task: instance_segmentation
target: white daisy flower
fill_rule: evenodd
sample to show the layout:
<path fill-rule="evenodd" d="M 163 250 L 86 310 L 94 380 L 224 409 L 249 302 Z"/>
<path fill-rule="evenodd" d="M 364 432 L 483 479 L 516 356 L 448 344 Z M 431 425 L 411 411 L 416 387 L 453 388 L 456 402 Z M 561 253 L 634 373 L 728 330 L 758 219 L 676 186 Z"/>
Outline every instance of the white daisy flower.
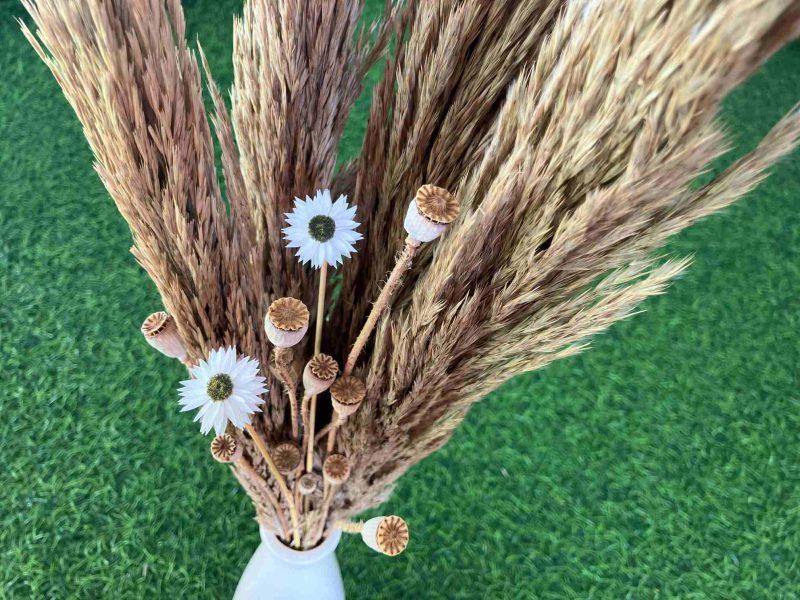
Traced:
<path fill-rule="evenodd" d="M 310 262 L 314 268 L 320 268 L 324 262 L 333 267 L 340 264 L 343 259 L 356 251 L 353 245 L 356 241 L 362 239 L 362 235 L 354 230 L 360 224 L 353 220 L 356 212 L 356 206 L 348 207 L 346 196 L 342 195 L 333 203 L 330 190 L 317 191 L 315 198 L 295 199 L 295 207 L 292 213 L 286 213 L 289 226 L 283 229 L 289 248 L 298 248 L 297 255 L 302 263 Z"/>
<path fill-rule="evenodd" d="M 241 429 L 250 422 L 250 415 L 261 410 L 258 405 L 265 402 L 260 396 L 267 391 L 266 378 L 259 375 L 259 362 L 248 357 L 237 358 L 236 348 L 232 347 L 211 350 L 207 359 L 190 370 L 193 379 L 181 381 L 180 398 L 182 412 L 200 408 L 194 420 L 201 422 L 201 433 L 206 434 L 213 428 L 217 436 L 224 434 L 228 422 Z"/>

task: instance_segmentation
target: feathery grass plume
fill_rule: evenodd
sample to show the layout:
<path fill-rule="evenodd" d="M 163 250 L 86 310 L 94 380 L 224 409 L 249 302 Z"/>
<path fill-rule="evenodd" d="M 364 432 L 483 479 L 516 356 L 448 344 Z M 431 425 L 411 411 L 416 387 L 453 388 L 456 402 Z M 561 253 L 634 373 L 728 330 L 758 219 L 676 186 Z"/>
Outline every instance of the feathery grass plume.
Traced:
<path fill-rule="evenodd" d="M 394 54 L 386 63 L 383 80 L 373 92 L 372 105 L 361 155 L 358 160 L 355 187 L 351 197 L 358 198 L 365 237 L 365 249 L 345 274 L 344 287 L 352 290 L 353 306 L 341 319 L 341 327 L 346 328 L 351 339 L 356 336 L 383 277 L 390 270 L 392 256 L 382 251 L 386 247 L 399 249 L 404 235 L 397 225 L 402 222 L 407 200 L 421 184 L 429 183 L 454 191 L 462 175 L 474 167 L 487 145 L 486 138 L 509 85 L 536 56 L 536 51 L 545 35 L 550 31 L 565 1 L 542 0 L 506 2 L 461 2 L 447 0 L 440 2 L 410 2 L 395 29 L 395 38 L 407 42 L 396 44 Z M 430 251 L 424 249 L 413 272 L 420 273 L 428 262 Z M 413 273 L 406 277 L 409 284 L 413 283 Z"/>
<path fill-rule="evenodd" d="M 205 115 L 198 64 L 185 43 L 185 24 L 180 2 L 159 0 L 70 2 L 41 0 L 24 3 L 36 26 L 36 36 L 23 24 L 24 33 L 52 72 L 80 120 L 96 158 L 96 170 L 131 229 L 134 240 L 133 253 L 157 285 L 169 314 L 173 315 L 190 357 L 202 356 L 209 347 L 222 344 L 228 327 L 222 294 L 230 283 L 223 258 L 228 236 L 226 232 L 227 217 L 216 178 L 212 139 Z"/>
<path fill-rule="evenodd" d="M 249 209 L 256 225 L 257 242 L 268 247 L 263 263 L 269 265 L 268 291 L 272 296 L 297 295 L 306 291 L 305 301 L 310 298 L 307 274 L 285 247 L 280 234 L 286 212 L 290 212 L 293 199 L 330 186 L 333 175 L 337 148 L 349 111 L 362 89 L 364 74 L 377 59 L 388 40 L 388 19 L 373 26 L 374 45 L 369 44 L 367 32 L 357 33 L 362 2 L 350 0 L 319 2 L 250 0 L 244 3 L 242 16 L 234 21 L 234 85 L 232 91 L 232 118 L 241 155 L 240 160 Z"/>
<path fill-rule="evenodd" d="M 722 96 L 763 62 L 765 43 L 773 49 L 777 23 L 785 41 L 798 30 L 798 17 L 788 1 L 756 3 L 717 2 L 657 3 L 617 2 L 567 3 L 537 48 L 535 60 L 525 64 L 498 111 L 477 165 L 465 164 L 456 189 L 465 210 L 433 252 L 428 267 L 398 293 L 394 308 L 375 339 L 367 380 L 368 395 L 360 411 L 343 426 L 344 448 L 355 464 L 344 493 L 342 518 L 378 503 L 402 472 L 444 443 L 472 404 L 515 373 L 535 369 L 585 348 L 587 338 L 631 313 L 642 299 L 658 292 L 687 265 L 682 260 L 659 264 L 653 253 L 674 233 L 748 192 L 770 164 L 797 145 L 800 116 L 793 110 L 756 151 L 697 193 L 689 185 L 726 146 L 715 122 Z M 359 279 L 348 293 L 357 298 L 386 270 L 380 260 L 361 261 Z M 407 182 L 390 172 L 374 188 L 409 195 L 418 181 Z M 418 14 L 410 26 L 409 45 L 433 26 L 444 36 L 440 23 Z M 380 210 L 387 229 L 400 232 L 398 203 L 390 200 Z M 364 217 L 369 257 L 371 244 L 380 244 L 382 234 Z M 422 156 L 413 168 L 427 178 L 429 165 Z M 464 18 L 459 6 L 452 9 L 449 19 Z M 398 85 L 393 103 L 401 102 L 404 90 Z M 341 315 L 342 324 L 359 313 L 355 310 Z M 376 269 L 365 280 L 364 269 Z M 422 63 L 407 68 L 418 73 Z"/>
<path fill-rule="evenodd" d="M 383 21 L 360 31 L 361 1 L 247 0 L 234 24 L 234 80 L 230 113 L 200 51 L 213 105 L 211 120 L 220 145 L 224 190 L 216 182 L 212 134 L 203 108 L 199 64 L 185 42 L 185 26 L 179 0 L 25 0 L 37 31 L 23 30 L 58 81 L 84 127 L 101 178 L 133 232 L 135 255 L 157 286 L 193 364 L 227 345 L 267 366 L 272 348 L 263 325 L 270 303 L 288 295 L 312 304 L 316 283 L 285 246 L 281 229 L 294 199 L 328 187 L 357 201 L 365 240 L 343 269 L 341 292 L 314 358 L 302 342 L 277 363 L 288 371 L 286 394 L 272 381 L 263 414 L 235 438 L 233 473 L 253 500 L 259 522 L 287 542 L 292 538 L 312 547 L 321 533 L 388 498 L 395 481 L 411 466 L 444 444 L 475 402 L 513 375 L 585 350 L 591 336 L 635 312 L 645 298 L 659 293 L 689 264 L 687 259 L 663 259 L 658 253 L 670 236 L 750 192 L 776 161 L 793 150 L 800 139 L 800 110 L 796 106 L 752 151 L 702 188 L 691 185 L 727 147 L 716 119 L 723 96 L 800 31 L 800 9 L 794 0 L 512 0 L 505 2 L 454 0 L 387 2 Z M 403 224 L 408 202 L 423 183 L 447 189 L 457 197 L 460 211 L 439 241 L 419 247 L 413 266 L 373 318 L 344 373 L 358 383 L 357 413 L 329 423 L 306 405 L 309 395 L 326 392 L 357 337 L 406 234 Z M 335 154 L 349 110 L 362 88 L 364 75 L 388 46 L 394 42 L 374 93 L 361 156 L 335 174 Z M 301 364 L 307 364 L 301 422 L 287 408 Z M 293 438 L 283 478 L 265 446 Z M 338 412 L 351 413 L 341 391 L 343 377 L 330 392 Z M 302 475 L 295 469 L 298 447 L 310 448 Z M 234 455 L 218 441 L 215 453 L 226 460 Z M 404 535 L 387 553 L 400 552 L 408 537 Z M 326 434 L 327 450 L 314 446 Z"/>

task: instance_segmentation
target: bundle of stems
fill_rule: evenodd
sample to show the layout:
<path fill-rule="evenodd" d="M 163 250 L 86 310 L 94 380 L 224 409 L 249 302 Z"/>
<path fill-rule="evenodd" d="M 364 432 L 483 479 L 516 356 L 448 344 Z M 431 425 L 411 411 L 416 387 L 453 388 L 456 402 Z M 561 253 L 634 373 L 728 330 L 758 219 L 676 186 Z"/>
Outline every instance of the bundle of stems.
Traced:
<path fill-rule="evenodd" d="M 658 252 L 670 236 L 748 193 L 800 140 L 800 111 L 796 107 L 749 153 L 703 186 L 692 185 L 727 148 L 717 117 L 723 97 L 800 31 L 800 6 L 794 0 L 452 0 L 387 2 L 382 20 L 361 28 L 362 1 L 245 0 L 241 17 L 234 18 L 234 79 L 228 107 L 201 53 L 188 48 L 180 0 L 25 0 L 35 28 L 22 30 L 55 76 L 80 120 L 96 158 L 96 170 L 132 230 L 134 255 L 158 287 L 165 311 L 150 316 L 142 329 L 151 344 L 186 363 L 192 374 L 183 391 L 200 389 L 214 401 L 197 415 L 217 430 L 211 453 L 230 467 L 254 502 L 260 523 L 294 547 L 311 548 L 333 527 L 360 533 L 368 545 L 391 556 L 406 546 L 409 530 L 399 516 L 353 524 L 350 519 L 385 500 L 403 472 L 445 443 L 473 404 L 510 377 L 584 350 L 590 337 L 632 313 L 645 298 L 658 293 L 689 264 L 687 259 L 663 259 Z M 336 150 L 351 107 L 361 92 L 366 72 L 383 60 L 383 80 L 375 87 L 361 155 L 336 171 Z M 243 387 L 255 397 L 245 415 L 216 409 L 233 396 L 248 368 L 252 377 Z M 218 183 L 212 133 L 203 100 L 202 70 L 213 107 L 210 118 L 221 153 L 223 184 Z M 342 262 L 338 301 L 331 303 L 329 269 Z M 326 188 L 355 202 L 358 211 L 332 198 Z M 213 361 L 228 361 L 229 371 L 213 373 Z M 327 250 L 306 244 L 336 241 Z M 320 205 L 328 211 L 305 220 Z"/>

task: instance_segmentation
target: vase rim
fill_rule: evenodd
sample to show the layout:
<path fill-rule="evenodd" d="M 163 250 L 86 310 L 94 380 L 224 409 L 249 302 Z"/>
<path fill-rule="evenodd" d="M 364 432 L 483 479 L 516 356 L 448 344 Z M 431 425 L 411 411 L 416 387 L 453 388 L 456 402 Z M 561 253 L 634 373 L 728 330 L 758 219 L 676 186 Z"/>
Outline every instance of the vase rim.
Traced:
<path fill-rule="evenodd" d="M 260 530 L 260 536 L 265 546 L 275 555 L 281 559 L 294 564 L 307 564 L 316 562 L 326 557 L 334 552 L 341 538 L 342 532 L 337 529 L 333 530 L 324 541 L 317 546 L 309 550 L 296 550 L 284 544 L 278 538 L 273 532 L 261 527 Z"/>

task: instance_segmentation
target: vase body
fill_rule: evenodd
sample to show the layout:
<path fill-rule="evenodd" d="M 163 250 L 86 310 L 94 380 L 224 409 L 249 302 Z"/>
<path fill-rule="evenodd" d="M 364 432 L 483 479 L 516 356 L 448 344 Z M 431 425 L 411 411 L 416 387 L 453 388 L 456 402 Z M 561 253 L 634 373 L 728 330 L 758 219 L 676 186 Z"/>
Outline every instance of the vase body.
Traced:
<path fill-rule="evenodd" d="M 272 534 L 262 528 L 260 532 L 262 541 L 249 562 L 240 580 L 234 595 L 234 600 L 345 600 L 344 587 L 335 551 L 341 537 L 341 531 L 335 531 L 316 548 L 306 551 L 298 551 L 285 546 Z"/>

